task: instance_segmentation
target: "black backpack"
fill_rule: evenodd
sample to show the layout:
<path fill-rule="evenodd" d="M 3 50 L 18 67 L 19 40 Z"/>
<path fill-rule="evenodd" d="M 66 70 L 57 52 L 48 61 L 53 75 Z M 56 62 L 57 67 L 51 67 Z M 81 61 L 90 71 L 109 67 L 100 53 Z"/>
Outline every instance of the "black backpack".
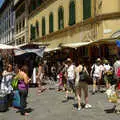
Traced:
<path fill-rule="evenodd" d="M 85 71 L 85 68 L 84 65 L 81 72 L 79 72 L 79 81 L 87 81 L 87 80 L 89 77 L 88 73 Z"/>

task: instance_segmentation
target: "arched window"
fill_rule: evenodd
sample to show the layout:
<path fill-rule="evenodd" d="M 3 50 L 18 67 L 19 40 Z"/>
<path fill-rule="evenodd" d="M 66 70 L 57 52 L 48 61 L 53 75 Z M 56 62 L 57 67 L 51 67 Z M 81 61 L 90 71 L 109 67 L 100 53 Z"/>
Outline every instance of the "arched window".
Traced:
<path fill-rule="evenodd" d="M 43 17 L 42 20 L 42 35 L 43 37 L 46 33 L 46 28 L 45 21 L 45 17 Z"/>
<path fill-rule="evenodd" d="M 40 22 L 36 21 L 36 32 L 37 38 L 39 35 L 39 23 Z"/>
<path fill-rule="evenodd" d="M 84 20 L 90 17 L 91 17 L 91 0 L 83 0 L 83 18 Z"/>
<path fill-rule="evenodd" d="M 73 0 L 70 1 L 69 12 L 69 25 L 71 25 L 75 24 L 76 19 L 75 6 L 75 1 Z"/>
<path fill-rule="evenodd" d="M 50 13 L 49 20 L 49 31 L 50 33 L 53 32 L 53 26 L 54 28 L 53 21 L 53 13 Z"/>
<path fill-rule="evenodd" d="M 58 10 L 58 26 L 59 30 L 63 29 L 64 27 L 64 12 L 63 7 L 60 7 Z"/>

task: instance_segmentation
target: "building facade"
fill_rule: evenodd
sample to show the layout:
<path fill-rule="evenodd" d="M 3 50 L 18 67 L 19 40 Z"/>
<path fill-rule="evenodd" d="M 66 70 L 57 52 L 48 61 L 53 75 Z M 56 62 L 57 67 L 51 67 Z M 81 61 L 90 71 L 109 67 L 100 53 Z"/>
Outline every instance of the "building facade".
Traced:
<path fill-rule="evenodd" d="M 27 0 L 15 0 L 14 3 L 14 10 L 16 14 L 15 15 L 15 45 L 18 45 L 23 44 L 28 42 L 28 26 L 27 28 L 28 22 L 28 8 L 27 4 L 28 6 Z"/>
<path fill-rule="evenodd" d="M 14 26 L 15 20 L 15 13 L 13 9 L 13 7 L 14 3 L 13 0 L 5 0 L 1 8 L 0 9 L 0 43 L 3 44 L 9 44 L 13 45 L 14 43 L 14 30 L 15 24 Z"/>
<path fill-rule="evenodd" d="M 59 46 L 64 45 L 62 46 L 74 47 L 75 44 L 79 44 L 79 48 L 80 47 L 89 43 L 96 41 L 94 45 L 85 47 L 83 51 L 87 51 L 87 54 L 84 52 L 86 55 L 83 56 L 91 56 L 93 53 L 92 48 L 97 49 L 97 53 L 94 53 L 98 56 L 102 56 L 101 55 L 105 56 L 103 52 L 108 50 L 110 55 L 115 54 L 114 48 L 110 48 L 113 47 L 113 42 L 111 45 L 111 41 L 119 36 L 119 35 L 115 36 L 116 31 L 119 31 L 120 21 L 120 17 L 119 0 L 43 0 L 29 0 L 29 20 L 28 24 L 29 28 L 29 40 L 32 42 L 42 42 L 46 44 L 50 44 L 48 47 L 48 51 L 51 50 L 56 50 Z M 102 46 L 100 49 L 98 47 Z"/>

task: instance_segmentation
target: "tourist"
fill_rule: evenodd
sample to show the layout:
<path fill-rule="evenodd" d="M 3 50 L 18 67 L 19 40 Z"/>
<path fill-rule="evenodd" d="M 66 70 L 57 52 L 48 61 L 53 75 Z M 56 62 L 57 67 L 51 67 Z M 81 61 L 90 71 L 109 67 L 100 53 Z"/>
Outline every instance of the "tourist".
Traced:
<path fill-rule="evenodd" d="M 38 65 L 36 76 L 38 87 L 38 94 L 39 96 L 42 91 L 43 93 L 44 87 L 42 85 L 44 72 L 43 71 L 43 65 L 41 61 Z"/>
<path fill-rule="evenodd" d="M 81 108 L 81 96 L 82 92 L 81 94 L 82 90 L 83 90 L 85 98 L 85 108 L 89 108 L 93 107 L 89 104 L 88 103 L 88 83 L 87 82 L 89 78 L 89 74 L 86 67 L 85 68 L 84 64 L 79 64 L 77 68 L 76 69 L 76 77 L 75 82 L 76 94 L 78 101 L 78 110 L 81 110 L 82 106 Z"/>
<path fill-rule="evenodd" d="M 18 87 L 20 98 L 20 107 L 21 105 L 20 110 L 21 115 L 28 115 L 27 111 L 25 109 L 27 106 L 27 101 L 28 91 L 29 85 L 28 87 L 29 82 L 29 78 L 27 72 L 26 74 L 27 68 L 26 66 L 21 67 L 23 68 L 19 67 L 19 71 L 17 77 L 18 75 L 19 80 L 18 81 Z"/>
<path fill-rule="evenodd" d="M 97 89 L 96 84 L 98 84 L 98 89 L 100 92 L 100 82 L 102 78 L 103 69 L 103 65 L 101 64 L 101 60 L 99 57 L 96 61 L 95 65 L 94 63 L 93 66 L 91 68 L 91 76 L 93 80 L 93 95 L 94 95 L 96 91 L 97 93 Z"/>
<path fill-rule="evenodd" d="M 12 79 L 14 75 L 12 64 L 8 64 L 7 66 L 7 70 L 4 70 L 2 75 L 3 77 L 1 83 L 1 89 L 6 92 L 8 93 L 8 99 L 9 103 L 8 103 L 10 107 L 12 104 L 13 90 L 13 89 L 11 85 Z"/>
<path fill-rule="evenodd" d="M 56 67 L 54 63 L 53 64 L 51 67 L 51 78 L 52 80 L 57 81 L 57 74 L 56 70 L 57 72 Z"/>
<path fill-rule="evenodd" d="M 106 85 L 106 89 L 109 89 L 111 85 L 113 77 L 113 69 L 110 65 L 108 61 L 109 60 L 104 60 L 103 69 L 104 67 L 104 80 Z"/>
<path fill-rule="evenodd" d="M 66 97 L 68 101 L 69 97 L 68 95 L 70 90 L 75 91 L 75 65 L 73 65 L 72 61 L 69 57 L 67 60 L 68 67 L 67 72 L 67 79 L 66 77 L 67 81 L 67 84 Z"/>

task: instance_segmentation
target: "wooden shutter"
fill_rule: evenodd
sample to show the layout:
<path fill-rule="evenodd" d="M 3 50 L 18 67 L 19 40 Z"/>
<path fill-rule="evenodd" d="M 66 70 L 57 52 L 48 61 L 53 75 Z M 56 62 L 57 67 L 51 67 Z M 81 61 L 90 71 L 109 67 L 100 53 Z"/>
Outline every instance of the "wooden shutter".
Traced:
<path fill-rule="evenodd" d="M 91 0 L 83 0 L 83 18 L 84 20 L 90 17 L 91 17 Z"/>
<path fill-rule="evenodd" d="M 76 17 L 75 12 L 75 2 L 73 1 L 70 2 L 69 11 L 69 25 L 71 25 L 75 24 L 76 19 L 74 18 Z"/>
<path fill-rule="evenodd" d="M 53 26 L 54 28 L 53 23 L 53 13 L 51 13 L 49 17 L 49 31 L 50 33 L 53 32 Z"/>

